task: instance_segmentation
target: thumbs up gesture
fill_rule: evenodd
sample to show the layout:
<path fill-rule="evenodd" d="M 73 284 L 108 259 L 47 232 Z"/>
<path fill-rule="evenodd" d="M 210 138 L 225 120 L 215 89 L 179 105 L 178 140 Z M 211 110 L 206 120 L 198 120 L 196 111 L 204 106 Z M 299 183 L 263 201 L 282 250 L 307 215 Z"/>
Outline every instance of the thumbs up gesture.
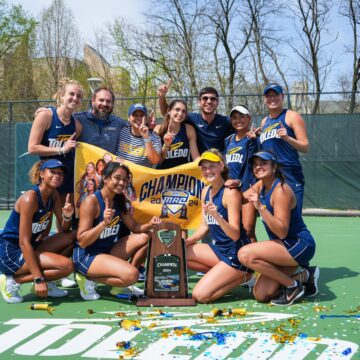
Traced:
<path fill-rule="evenodd" d="M 277 137 L 284 139 L 288 136 L 287 131 L 282 122 L 280 120 L 280 127 L 277 132 Z"/>
<path fill-rule="evenodd" d="M 104 220 L 103 220 L 106 226 L 110 224 L 112 219 L 113 219 L 114 213 L 115 215 L 115 210 L 110 207 L 110 202 L 106 196 L 105 201 L 105 207 L 103 215 Z"/>

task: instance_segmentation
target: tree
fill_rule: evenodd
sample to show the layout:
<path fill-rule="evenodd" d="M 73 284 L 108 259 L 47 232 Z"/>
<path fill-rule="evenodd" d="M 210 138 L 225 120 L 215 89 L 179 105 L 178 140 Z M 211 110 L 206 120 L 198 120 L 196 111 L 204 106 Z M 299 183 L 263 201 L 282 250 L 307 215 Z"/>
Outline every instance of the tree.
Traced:
<path fill-rule="evenodd" d="M 166 0 L 162 2 L 152 1 L 150 10 L 146 13 L 146 26 L 142 28 L 127 24 L 123 19 L 118 19 L 110 29 L 118 50 L 119 56 L 125 65 L 137 80 L 134 85 L 138 88 L 141 84 L 143 90 L 155 89 L 153 81 L 163 82 L 170 78 L 175 79 L 171 91 L 177 94 L 196 94 L 201 83 L 201 76 L 207 69 L 202 60 L 208 55 L 204 50 L 201 34 L 201 20 L 199 16 L 201 9 L 198 5 L 199 1 L 171 0 Z"/>
<path fill-rule="evenodd" d="M 79 31 L 75 23 L 75 19 L 71 10 L 67 8 L 63 0 L 53 0 L 50 6 L 41 11 L 39 25 L 37 31 L 37 38 L 39 55 L 45 58 L 46 66 L 49 76 L 49 81 L 43 83 L 48 85 L 46 91 L 48 93 L 54 93 L 57 89 L 59 80 L 64 77 L 73 77 L 79 64 L 76 60 L 80 49 L 80 40 Z"/>
<path fill-rule="evenodd" d="M 252 18 L 247 15 L 243 10 L 242 2 L 231 0 L 213 0 L 205 9 L 204 14 L 207 18 L 209 22 L 209 28 L 214 29 L 215 37 L 215 45 L 213 50 L 215 69 L 222 94 L 230 95 L 227 99 L 227 111 L 233 107 L 233 97 L 235 93 L 235 85 L 236 79 L 244 80 L 244 74 L 238 70 L 241 58 L 246 52 L 248 46 L 253 24 Z M 225 63 L 225 67 L 221 65 Z"/>
<path fill-rule="evenodd" d="M 292 9 L 294 11 L 295 17 L 298 21 L 295 25 L 302 46 L 290 45 L 295 52 L 299 56 L 305 67 L 309 69 L 311 76 L 310 80 L 314 88 L 315 99 L 310 113 L 319 113 L 320 96 L 324 86 L 332 61 L 331 57 L 327 57 L 324 51 L 324 48 L 334 42 L 336 38 L 324 43 L 322 39 L 323 32 L 327 30 L 327 26 L 329 23 L 329 17 L 330 3 L 326 0 L 297 0 Z"/>
<path fill-rule="evenodd" d="M 0 60 L 9 53 L 23 40 L 24 36 L 28 36 L 34 29 L 36 25 L 36 20 L 32 17 L 27 15 L 22 8 L 21 5 L 17 6 L 14 5 L 9 9 L 5 0 L 0 0 Z"/>
<path fill-rule="evenodd" d="M 350 0 L 343 0 L 340 9 L 340 14 L 348 18 L 352 31 L 353 44 L 351 48 L 348 47 L 347 49 L 352 55 L 352 65 L 350 85 L 351 91 L 348 113 L 353 113 L 355 109 L 356 105 L 356 93 L 358 90 L 360 79 L 360 51 L 358 45 L 358 39 L 359 35 L 358 32 L 360 25 L 360 4 L 358 1 Z M 346 79 L 342 79 L 347 83 Z"/>

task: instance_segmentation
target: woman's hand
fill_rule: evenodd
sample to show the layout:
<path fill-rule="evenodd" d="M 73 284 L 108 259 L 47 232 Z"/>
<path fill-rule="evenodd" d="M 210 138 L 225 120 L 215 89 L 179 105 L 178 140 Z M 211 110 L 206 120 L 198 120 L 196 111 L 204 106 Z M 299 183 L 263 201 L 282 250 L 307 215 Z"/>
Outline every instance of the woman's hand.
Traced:
<path fill-rule="evenodd" d="M 173 141 L 173 135 L 171 133 L 167 132 L 164 136 L 163 138 L 164 144 L 168 147 L 170 147 Z"/>
<path fill-rule="evenodd" d="M 217 207 L 213 202 L 211 193 L 211 189 L 209 192 L 209 201 L 207 202 L 203 205 L 205 213 L 213 217 L 216 217 L 218 214 Z"/>
<path fill-rule="evenodd" d="M 259 196 L 257 192 L 250 188 L 244 195 L 245 198 L 257 209 L 259 209 L 262 205 L 262 203 L 260 201 Z"/>
<path fill-rule="evenodd" d="M 115 210 L 110 207 L 110 203 L 108 199 L 109 198 L 105 198 L 105 207 L 103 215 L 103 221 L 106 226 L 108 226 L 111 222 L 115 213 Z"/>
<path fill-rule="evenodd" d="M 64 154 L 67 153 L 76 148 L 76 132 L 74 132 L 70 137 L 64 144 L 62 148 L 62 151 Z"/>
<path fill-rule="evenodd" d="M 149 224 L 151 227 L 157 224 L 159 224 L 163 221 L 158 217 L 154 216 L 154 218 L 153 216 L 149 222 Z"/>
<path fill-rule="evenodd" d="M 160 97 L 165 97 L 172 83 L 172 79 L 170 78 L 166 84 L 164 84 L 160 85 L 157 91 L 157 95 Z"/>
<path fill-rule="evenodd" d="M 47 297 L 48 293 L 48 289 L 46 281 L 43 281 L 43 282 L 36 284 L 35 282 L 34 286 L 35 292 L 37 296 L 42 297 Z"/>
<path fill-rule="evenodd" d="M 62 212 L 63 218 L 71 218 L 74 212 L 74 207 L 72 203 L 70 201 L 70 194 L 68 193 L 66 197 L 65 203 L 62 209 Z"/>

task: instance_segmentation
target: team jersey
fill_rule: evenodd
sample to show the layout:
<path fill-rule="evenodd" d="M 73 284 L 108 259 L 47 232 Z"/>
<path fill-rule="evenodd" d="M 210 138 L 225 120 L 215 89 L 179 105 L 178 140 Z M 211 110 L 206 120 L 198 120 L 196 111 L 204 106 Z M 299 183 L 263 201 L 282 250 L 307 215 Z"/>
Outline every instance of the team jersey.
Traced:
<path fill-rule="evenodd" d="M 48 147 L 58 148 L 63 146 L 66 141 L 76 132 L 75 120 L 73 116 L 71 116 L 69 125 L 65 125 L 61 122 L 56 110 L 56 108 L 49 108 L 52 112 L 52 119 L 50 128 L 47 130 L 45 132 L 42 139 L 41 144 Z M 40 156 L 41 159 L 57 159 L 63 163 L 67 168 L 67 172 L 64 176 L 64 180 L 62 185 L 58 189 L 59 193 L 64 193 L 73 192 L 74 172 L 74 168 L 75 150 L 72 150 L 67 153 L 62 155 Z"/>
<path fill-rule="evenodd" d="M 145 145 L 143 137 L 134 136 L 131 132 L 131 126 L 126 126 L 121 129 L 119 136 L 116 155 L 121 158 L 146 167 L 151 167 L 153 166 L 148 159 L 146 155 Z M 160 137 L 154 132 L 150 131 L 149 134 L 154 148 L 156 152 L 160 155 L 162 150 L 161 141 Z"/>
<path fill-rule="evenodd" d="M 256 179 L 248 162 L 249 157 L 255 153 L 258 148 L 256 139 L 250 139 L 245 136 L 245 137 L 239 140 L 236 140 L 236 134 L 233 134 L 225 139 L 225 157 L 226 163 L 229 168 L 229 179 L 237 179 L 241 180 L 242 184 L 242 191 L 246 190 L 256 182 Z"/>
<path fill-rule="evenodd" d="M 208 214 L 205 214 L 205 216 L 211 238 L 211 242 L 210 247 L 215 248 L 223 255 L 227 257 L 229 265 L 235 264 L 238 262 L 237 257 L 237 251 L 243 246 L 250 243 L 241 223 L 240 228 L 241 232 L 240 237 L 236 242 L 227 236 L 215 219 L 215 218 Z M 212 199 L 213 203 L 217 206 L 217 210 L 219 214 L 224 220 L 228 222 L 228 213 L 227 209 L 223 206 L 223 198 L 225 187 L 223 186 L 215 195 Z M 210 191 L 211 187 L 209 187 L 207 192 L 205 196 L 205 202 L 208 202 L 210 198 Z"/>
<path fill-rule="evenodd" d="M 41 195 L 40 190 L 38 186 L 34 186 L 31 190 L 35 191 L 37 196 L 38 208 L 37 212 L 33 216 L 32 221 L 32 225 L 31 244 L 34 245 L 39 236 L 46 230 L 50 222 L 53 211 L 54 202 L 52 197 L 50 196 L 46 204 L 44 204 Z M 19 244 L 20 213 L 13 209 L 2 233 L 0 236 L 1 240 L 4 240 L 17 245 Z"/>
<path fill-rule="evenodd" d="M 169 150 L 167 152 L 166 157 L 162 162 L 162 163 L 157 166 L 160 169 L 166 169 L 178 166 L 184 164 L 188 163 L 190 159 L 190 151 L 189 142 L 186 130 L 186 126 L 185 123 L 182 123 L 179 132 L 175 136 L 173 140 Z"/>
<path fill-rule="evenodd" d="M 216 114 L 214 120 L 209 124 L 203 119 L 200 113 L 189 113 L 187 120 L 190 124 L 194 126 L 196 131 L 198 148 L 200 154 L 207 150 L 211 148 L 216 148 L 222 153 L 224 149 L 224 142 L 225 138 L 229 136 L 232 131 L 232 127 L 229 118 L 220 114 Z"/>
<path fill-rule="evenodd" d="M 277 155 L 278 161 L 281 165 L 286 166 L 294 166 L 301 167 L 297 150 L 292 146 L 284 140 L 277 135 L 277 131 L 280 129 L 281 125 L 286 129 L 288 136 L 296 139 L 294 131 L 291 127 L 288 126 L 285 120 L 287 111 L 285 108 L 278 117 L 273 119 L 267 116 L 261 133 L 260 138 L 261 149 L 266 151 L 269 150 Z"/>
<path fill-rule="evenodd" d="M 99 253 L 108 253 L 116 242 L 119 240 L 119 234 L 122 229 L 125 225 L 123 223 L 121 219 L 121 213 L 119 209 L 115 209 L 115 213 L 111 222 L 102 232 L 97 240 L 88 246 L 86 248 L 86 252 Z M 93 224 L 93 228 L 95 227 L 104 220 L 103 214 L 105 209 L 105 203 L 100 190 L 98 190 L 91 196 L 95 196 L 99 204 L 100 208 L 100 213 L 98 217 L 94 220 Z M 79 247 L 78 242 L 74 247 Z"/>
<path fill-rule="evenodd" d="M 299 233 L 308 230 L 304 222 L 302 217 L 301 210 L 297 206 L 291 210 L 290 220 L 288 233 L 285 238 L 297 238 Z M 270 211 L 271 214 L 274 214 L 274 210 L 270 202 L 272 193 L 276 187 L 280 182 L 280 179 L 276 179 L 273 184 L 270 190 L 265 194 L 265 187 L 261 188 L 259 197 L 262 204 L 266 206 L 266 209 Z M 262 219 L 265 228 L 270 239 L 280 239 L 277 235 L 272 232 L 264 220 Z"/>

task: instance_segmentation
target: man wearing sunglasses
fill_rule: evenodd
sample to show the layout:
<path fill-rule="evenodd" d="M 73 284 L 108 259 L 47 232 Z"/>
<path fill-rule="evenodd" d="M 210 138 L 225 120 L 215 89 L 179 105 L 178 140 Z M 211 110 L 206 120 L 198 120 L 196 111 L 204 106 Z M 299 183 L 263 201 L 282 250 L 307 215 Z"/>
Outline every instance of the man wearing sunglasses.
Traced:
<path fill-rule="evenodd" d="M 233 131 L 228 117 L 216 113 L 219 102 L 217 89 L 210 87 L 206 87 L 200 90 L 198 98 L 198 105 L 200 109 L 200 112 L 192 112 L 188 113 L 187 122 L 194 126 L 197 136 L 197 143 L 200 154 L 205 151 L 211 148 L 216 148 L 222 152 L 224 151 L 224 140 Z M 166 94 L 171 84 L 171 80 L 167 83 L 160 86 L 157 93 L 159 97 L 159 104 L 162 115 L 164 116 L 167 111 L 167 107 Z"/>

